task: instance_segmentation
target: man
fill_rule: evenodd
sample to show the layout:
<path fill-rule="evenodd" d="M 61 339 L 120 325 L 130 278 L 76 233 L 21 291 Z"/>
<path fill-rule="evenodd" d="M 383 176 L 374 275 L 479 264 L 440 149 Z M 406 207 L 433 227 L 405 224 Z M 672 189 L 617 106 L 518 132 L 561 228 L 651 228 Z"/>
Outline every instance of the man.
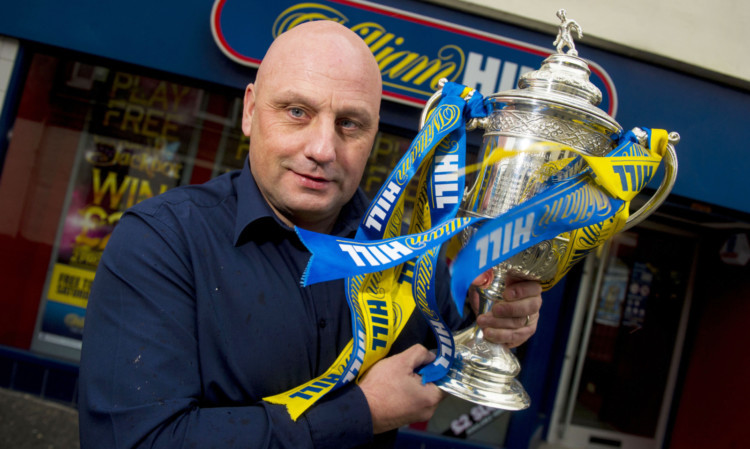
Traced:
<path fill-rule="evenodd" d="M 295 236 L 293 226 L 341 236 L 352 236 L 367 204 L 358 187 L 378 127 L 381 83 L 378 66 L 365 43 L 351 31 L 333 22 L 304 23 L 280 36 L 268 50 L 255 80 L 246 90 L 242 129 L 250 138 L 249 163 L 243 170 L 222 176 L 203 185 L 179 188 L 143 202 L 124 214 L 103 255 L 89 302 L 81 362 L 79 410 L 82 448 L 162 447 L 167 448 L 343 447 L 392 445 L 398 426 L 429 419 L 444 394 L 433 384 L 423 385 L 415 370 L 432 360 L 433 354 L 420 344 L 428 340 L 429 330 L 420 314 L 413 314 L 387 357 L 374 364 L 357 384 L 353 382 L 329 394 L 293 422 L 283 405 L 267 403 L 262 398 L 289 390 L 323 373 L 351 338 L 351 323 L 342 280 L 301 287 L 298 282 L 310 255 Z M 488 339 L 516 346 L 533 334 L 541 302 L 539 283 L 521 281 L 508 288 L 508 300 L 478 319 Z M 451 326 L 461 323 L 445 288 L 438 288 L 441 312 Z"/>

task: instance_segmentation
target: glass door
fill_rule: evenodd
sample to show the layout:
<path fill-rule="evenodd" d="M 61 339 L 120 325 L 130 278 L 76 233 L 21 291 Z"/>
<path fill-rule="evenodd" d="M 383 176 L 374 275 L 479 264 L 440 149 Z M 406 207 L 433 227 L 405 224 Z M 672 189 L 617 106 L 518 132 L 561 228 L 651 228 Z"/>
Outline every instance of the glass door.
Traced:
<path fill-rule="evenodd" d="M 572 362 L 563 367 L 563 377 L 558 392 L 549 441 L 576 448 L 596 447 L 651 448 L 661 447 L 675 383 L 690 304 L 690 293 L 697 248 L 697 237 L 680 230 L 646 223 L 628 232 L 617 235 L 598 257 L 592 255 L 582 280 L 573 329 L 581 329 L 580 335 L 572 336 L 568 349 Z"/>

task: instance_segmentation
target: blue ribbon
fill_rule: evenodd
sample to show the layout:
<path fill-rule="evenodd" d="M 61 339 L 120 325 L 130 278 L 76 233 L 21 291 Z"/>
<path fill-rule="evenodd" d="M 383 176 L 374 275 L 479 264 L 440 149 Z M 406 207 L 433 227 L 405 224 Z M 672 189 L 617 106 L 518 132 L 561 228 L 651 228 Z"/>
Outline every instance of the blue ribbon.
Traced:
<path fill-rule="evenodd" d="M 465 128 L 461 126 L 455 130 L 436 148 L 425 185 L 423 194 L 429 194 L 429 210 L 430 223 L 441 223 L 456 216 L 462 199 L 464 188 L 464 176 L 460 174 L 465 166 Z M 435 297 L 434 289 L 435 283 L 435 268 L 437 264 L 440 245 L 435 245 L 424 254 L 420 255 L 415 265 L 412 287 L 414 301 L 434 334 L 437 344 L 435 360 L 418 371 L 422 376 L 422 383 L 434 382 L 442 378 L 447 374 L 454 359 L 455 345 L 451 330 L 442 318 Z"/>
<path fill-rule="evenodd" d="M 467 291 L 472 281 L 482 273 L 528 248 L 566 232 L 599 223 L 612 218 L 625 202 L 612 198 L 592 182 L 589 173 L 586 171 L 574 177 L 561 182 L 547 189 L 503 214 L 483 224 L 460 251 L 451 267 L 451 290 L 458 309 L 462 311 Z"/>
<path fill-rule="evenodd" d="M 408 150 L 386 180 L 365 214 L 354 239 L 347 239 L 296 229 L 301 240 L 312 254 L 302 279 L 304 285 L 345 277 L 347 298 L 352 312 L 354 348 L 348 364 L 335 388 L 355 378 L 364 357 L 364 324 L 357 299 L 366 275 L 403 264 L 414 269 L 402 271 L 399 281 L 411 283 L 417 306 L 429 323 L 438 342 L 438 358 L 421 371 L 424 382 L 437 381 L 447 372 L 454 354 L 453 340 L 440 315 L 434 296 L 434 271 L 440 246 L 468 226 L 476 226 L 478 230 L 460 252 L 451 266 L 451 291 L 458 310 L 462 313 L 466 295 L 471 282 L 480 274 L 532 246 L 566 232 L 610 220 L 626 202 L 610 196 L 593 182 L 590 168 L 571 177 L 571 173 L 582 163 L 579 156 L 549 179 L 538 195 L 493 219 L 470 217 L 455 218 L 463 191 L 463 175 L 452 178 L 455 168 L 463 169 L 465 162 L 465 117 L 479 117 L 487 114 L 483 100 L 477 92 L 467 103 L 459 96 L 465 87 L 449 82 L 443 89 L 444 96 Z M 390 231 L 388 225 L 409 181 L 427 158 L 431 158 L 424 194 L 429 195 L 429 229 L 400 236 L 400 221 L 395 216 Z M 636 140 L 635 136 L 626 134 L 620 137 L 620 144 L 610 155 L 627 153 Z"/>
<path fill-rule="evenodd" d="M 443 88 L 443 95 L 437 106 L 404 155 L 376 195 L 361 222 L 354 240 L 358 243 L 383 239 L 387 232 L 389 223 L 396 228 L 400 228 L 400 218 L 391 223 L 391 217 L 400 201 L 407 185 L 422 163 L 444 139 L 448 135 L 456 131 L 465 135 L 465 126 L 462 118 L 466 102 L 460 95 L 466 87 L 453 83 L 447 83 Z M 352 328 L 354 343 L 352 353 L 342 374 L 333 389 L 334 390 L 356 378 L 366 353 L 365 340 L 365 328 L 359 302 L 360 288 L 366 279 L 365 274 L 376 270 L 360 271 L 343 274 L 339 270 L 333 279 L 348 276 L 346 280 L 346 294 L 352 317 Z M 332 259 L 343 259 L 333 254 L 327 253 L 325 249 L 313 250 L 316 241 L 321 242 L 324 249 L 327 245 L 320 240 L 330 240 L 328 236 L 313 233 L 297 228 L 297 232 L 312 254 L 302 278 L 302 284 L 307 285 L 324 280 L 326 273 L 330 276 L 333 272 L 324 265 Z M 365 258 L 369 263 L 386 254 L 397 254 L 385 247 L 372 247 L 361 255 L 374 254 L 374 259 Z M 480 113 L 481 96 L 477 95 L 478 99 L 471 104 L 472 113 Z M 465 150 L 465 138 L 460 138 L 458 152 L 463 161 Z M 460 202 L 461 188 L 459 192 L 459 198 L 451 212 L 454 217 Z M 387 266 L 375 264 L 379 271 L 398 264 L 392 263 Z M 351 246 L 351 251 L 357 251 L 358 246 Z"/>

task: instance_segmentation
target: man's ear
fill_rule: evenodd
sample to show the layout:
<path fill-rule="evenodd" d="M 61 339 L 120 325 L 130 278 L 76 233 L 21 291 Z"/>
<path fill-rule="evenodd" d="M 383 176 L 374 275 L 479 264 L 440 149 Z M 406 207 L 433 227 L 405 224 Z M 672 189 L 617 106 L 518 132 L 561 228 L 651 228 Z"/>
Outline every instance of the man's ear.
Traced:
<path fill-rule="evenodd" d="M 244 135 L 250 137 L 251 126 L 252 118 L 253 113 L 255 104 L 255 91 L 254 84 L 250 83 L 246 88 L 244 99 L 243 111 L 242 120 L 242 131 Z"/>

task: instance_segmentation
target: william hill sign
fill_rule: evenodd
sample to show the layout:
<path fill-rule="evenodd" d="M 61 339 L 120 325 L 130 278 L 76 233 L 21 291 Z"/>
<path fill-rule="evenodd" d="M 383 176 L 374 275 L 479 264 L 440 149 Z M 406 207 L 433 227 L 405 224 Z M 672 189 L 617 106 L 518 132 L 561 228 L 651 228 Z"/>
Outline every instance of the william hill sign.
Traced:
<path fill-rule="evenodd" d="M 215 0 L 211 20 L 212 31 L 217 44 L 228 57 L 243 65 L 257 67 L 269 46 L 275 37 L 301 23 L 312 20 L 332 20 L 349 27 L 367 43 L 379 64 L 383 79 L 384 98 L 421 107 L 438 88 L 438 81 L 443 78 L 475 88 L 485 95 L 515 88 L 520 75 L 540 67 L 543 60 L 552 53 L 552 46 L 548 49 L 365 1 L 337 0 L 306 2 L 276 0 L 259 9 L 255 3 L 242 0 Z M 612 116 L 616 114 L 617 102 L 616 91 L 608 74 L 594 62 L 588 62 L 592 73 L 590 79 L 602 92 L 603 99 L 599 107 Z"/>

